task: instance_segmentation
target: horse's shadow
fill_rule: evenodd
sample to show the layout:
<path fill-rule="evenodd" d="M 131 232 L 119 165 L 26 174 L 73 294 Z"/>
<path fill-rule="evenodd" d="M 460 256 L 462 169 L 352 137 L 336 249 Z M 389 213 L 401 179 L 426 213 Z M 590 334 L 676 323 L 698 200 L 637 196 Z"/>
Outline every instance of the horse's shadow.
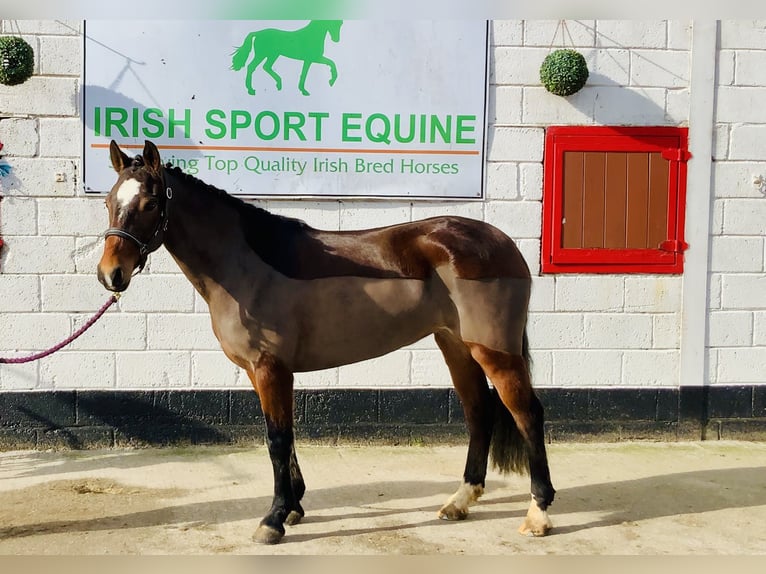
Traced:
<path fill-rule="evenodd" d="M 658 475 L 636 479 L 561 488 L 551 509 L 554 519 L 587 512 L 587 521 L 554 528 L 554 535 L 565 535 L 582 530 L 677 515 L 762 506 L 766 505 L 765 467 L 742 467 Z M 438 505 L 416 501 L 442 493 L 446 496 L 454 489 L 454 481 L 394 481 L 328 487 L 309 490 L 303 500 L 307 513 L 303 524 L 327 524 L 326 532 L 300 533 L 300 526 L 292 528 L 285 542 L 297 543 L 302 541 L 334 537 L 347 537 L 384 531 L 403 531 L 435 523 Z M 224 524 L 239 521 L 256 521 L 269 506 L 272 496 L 263 496 L 189 503 L 95 518 L 35 522 L 0 528 L 0 540 L 44 534 L 83 532 L 203 523 Z M 526 511 L 528 494 L 522 493 L 492 498 L 491 493 L 509 487 L 503 481 L 492 480 L 487 483 L 488 496 L 474 507 L 467 520 L 475 522 L 521 519 Z M 344 529 L 344 521 L 410 515 L 414 512 L 425 512 L 425 519 L 402 524 Z M 358 511 L 329 514 L 322 511 L 340 507 L 360 509 Z"/>

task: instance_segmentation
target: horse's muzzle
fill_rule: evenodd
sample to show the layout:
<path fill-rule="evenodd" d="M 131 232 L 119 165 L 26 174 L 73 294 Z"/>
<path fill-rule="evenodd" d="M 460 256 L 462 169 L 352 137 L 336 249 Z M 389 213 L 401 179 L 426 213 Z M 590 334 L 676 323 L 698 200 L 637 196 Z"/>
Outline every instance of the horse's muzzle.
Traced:
<path fill-rule="evenodd" d="M 97 269 L 97 276 L 102 285 L 108 290 L 114 292 L 122 292 L 128 287 L 131 278 L 130 274 L 125 274 L 119 266 L 115 267 L 111 272 L 107 273 L 103 272 L 100 266 Z"/>

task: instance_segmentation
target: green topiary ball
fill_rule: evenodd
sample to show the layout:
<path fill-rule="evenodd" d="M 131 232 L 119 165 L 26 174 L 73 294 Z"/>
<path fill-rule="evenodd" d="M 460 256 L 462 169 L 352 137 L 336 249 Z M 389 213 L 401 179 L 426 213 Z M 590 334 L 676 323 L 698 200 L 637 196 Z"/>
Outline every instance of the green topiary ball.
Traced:
<path fill-rule="evenodd" d="M 34 60 L 34 53 L 32 47 L 24 39 L 14 36 L 2 36 L 0 39 L 0 83 L 7 85 L 15 85 L 25 82 L 33 74 Z"/>
<path fill-rule="evenodd" d="M 561 49 L 551 52 L 544 60 L 540 68 L 540 81 L 548 91 L 558 96 L 566 96 L 576 93 L 585 85 L 589 72 L 583 55 L 573 49 Z"/>

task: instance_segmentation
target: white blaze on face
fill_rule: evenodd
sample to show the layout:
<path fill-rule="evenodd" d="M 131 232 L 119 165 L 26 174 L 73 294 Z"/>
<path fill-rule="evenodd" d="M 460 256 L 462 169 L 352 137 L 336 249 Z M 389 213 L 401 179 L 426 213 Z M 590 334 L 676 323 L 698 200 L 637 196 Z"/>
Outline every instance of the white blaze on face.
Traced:
<path fill-rule="evenodd" d="M 139 181 L 135 179 L 129 179 L 124 181 L 118 189 L 116 195 L 117 204 L 119 211 L 119 218 L 121 223 L 127 212 L 126 208 L 134 198 L 139 194 L 141 185 Z"/>

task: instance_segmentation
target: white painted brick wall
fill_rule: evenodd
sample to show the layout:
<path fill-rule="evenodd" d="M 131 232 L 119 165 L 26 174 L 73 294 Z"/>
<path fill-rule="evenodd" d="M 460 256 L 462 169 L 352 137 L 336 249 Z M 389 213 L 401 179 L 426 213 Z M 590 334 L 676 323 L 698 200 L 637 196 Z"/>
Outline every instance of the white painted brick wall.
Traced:
<path fill-rule="evenodd" d="M 542 161 L 544 133 L 544 129 L 499 127 L 490 131 L 488 139 L 488 161 L 518 161 L 537 162 Z"/>
<path fill-rule="evenodd" d="M 766 70 L 764 66 L 764 57 L 766 48 L 766 44 L 759 47 L 759 50 L 739 50 L 736 52 L 735 83 L 739 86 L 744 86 L 761 87 L 766 86 Z"/>
<path fill-rule="evenodd" d="M 496 201 L 486 205 L 485 220 L 515 239 L 539 237 L 542 220 L 542 208 L 540 202 L 515 201 Z"/>
<path fill-rule="evenodd" d="M 547 48 L 552 45 L 556 47 L 587 47 L 595 45 L 596 25 L 595 20 L 565 20 L 562 24 L 562 20 L 525 20 L 524 25 L 524 45 L 531 46 L 542 46 Z"/>
<path fill-rule="evenodd" d="M 726 274 L 722 276 L 722 293 L 721 304 L 723 309 L 762 309 L 766 308 L 766 275 L 762 273 L 757 274 Z"/>
<path fill-rule="evenodd" d="M 91 310 L 96 310 L 104 304 L 108 297 L 102 286 L 96 281 L 94 275 L 80 275 L 71 274 L 67 275 L 41 275 L 41 294 L 43 311 L 58 312 L 87 312 Z"/>
<path fill-rule="evenodd" d="M 568 313 L 531 313 L 528 319 L 527 329 L 531 347 L 535 349 L 578 349 L 585 347 L 585 337 L 583 325 L 584 320 L 582 314 Z"/>
<path fill-rule="evenodd" d="M 652 345 L 652 316 L 648 314 L 610 314 L 600 313 L 585 315 L 584 331 L 585 339 L 584 344 L 586 348 L 607 349 L 649 349 Z"/>
<path fill-rule="evenodd" d="M 766 311 L 757 311 L 753 313 L 753 344 L 762 347 L 766 347 Z"/>
<path fill-rule="evenodd" d="M 715 162 L 713 166 L 714 182 L 716 197 L 723 198 L 731 197 L 752 198 L 761 199 L 763 195 L 754 180 L 759 176 L 766 178 L 766 156 L 762 162 L 722 161 Z"/>
<path fill-rule="evenodd" d="M 567 29 L 589 65 L 590 77 L 584 89 L 566 99 L 548 93 L 539 83 L 539 65 L 551 49 L 570 44 L 554 34 L 558 21 L 507 20 L 491 23 L 489 129 L 486 200 L 482 202 L 336 201 L 260 201 L 256 204 L 323 229 L 359 229 L 448 213 L 488 220 L 515 238 L 534 275 L 529 326 L 535 385 L 549 386 L 676 386 L 678 379 L 683 276 L 539 275 L 544 132 L 549 125 L 689 125 L 690 21 L 567 20 Z M 46 348 L 82 324 L 107 298 L 95 277 L 107 215 L 100 197 L 85 197 L 79 186 L 81 131 L 78 109 L 81 48 L 81 21 L 51 21 L 2 21 L 3 32 L 21 32 L 36 49 L 36 75 L 20 87 L 0 86 L 0 138 L 15 175 L 0 206 L 0 232 L 6 242 L 0 261 L 0 354 Z M 725 21 L 721 23 L 717 76 L 713 178 L 714 193 L 710 267 L 709 382 L 725 384 L 764 382 L 762 365 L 766 364 L 766 232 L 766 198 L 752 178 L 766 175 L 766 67 L 766 38 L 762 21 Z M 163 248 L 151 256 L 145 272 L 135 278 L 128 293 L 88 334 L 44 364 L 0 367 L 0 390 L 87 388 L 249 388 L 251 382 L 218 349 L 204 304 Z M 295 375 L 297 388 L 357 387 L 449 387 L 448 372 L 431 337 L 390 355 L 337 369 Z"/>
<path fill-rule="evenodd" d="M 716 121 L 721 122 L 755 122 L 761 124 L 766 122 L 766 109 L 761 105 L 766 95 L 766 87 L 720 86 L 717 91 Z"/>
<path fill-rule="evenodd" d="M 710 321 L 708 337 L 711 358 L 710 381 L 714 384 L 766 383 L 766 338 L 764 334 L 763 316 L 766 305 L 766 255 L 766 189 L 753 181 L 766 175 L 766 115 L 763 104 L 766 93 L 766 75 L 763 64 L 766 60 L 766 21 L 739 20 L 720 22 L 719 86 L 716 92 L 717 141 L 715 150 L 714 187 L 716 214 L 714 233 L 711 243 L 711 274 Z"/>
<path fill-rule="evenodd" d="M 518 198 L 521 187 L 518 182 L 519 176 L 519 164 L 508 162 L 487 162 L 486 197 L 491 200 L 512 200 Z"/>
<path fill-rule="evenodd" d="M 3 198 L 0 207 L 0 229 L 5 236 L 23 235 L 33 235 L 37 233 L 37 203 L 34 198 L 17 196 L 8 196 Z"/>
<path fill-rule="evenodd" d="M 70 335 L 70 319 L 68 315 L 63 313 L 4 313 L 0 315 L 0 331 L 3 335 L 3 348 L 11 350 L 39 350 L 46 349 Z"/>
<path fill-rule="evenodd" d="M 756 272 L 764 270 L 761 256 L 764 248 L 764 241 L 762 237 L 740 237 L 728 236 L 717 236 L 712 238 L 710 253 L 711 258 L 710 265 L 710 270 L 714 272 Z M 727 213 L 727 217 L 731 216 Z"/>
<path fill-rule="evenodd" d="M 712 311 L 709 317 L 709 345 L 712 347 L 741 347 L 753 345 L 753 313 L 742 311 Z"/>
<path fill-rule="evenodd" d="M 46 388 L 51 388 L 57 390 L 82 389 L 107 389 L 116 387 L 115 370 L 115 357 L 113 353 L 95 352 L 96 351 L 80 352 L 63 351 L 55 354 L 40 361 L 40 374 L 41 384 Z"/>
<path fill-rule="evenodd" d="M 40 310 L 40 292 L 39 277 L 35 275 L 26 275 L 14 274 L 8 275 L 4 274 L 0 276 L 0 293 L 2 293 L 2 297 L 0 297 L 0 313 L 19 312 L 32 312 Z M 4 337 L 10 337 L 11 333 L 4 333 Z"/>
<path fill-rule="evenodd" d="M 766 365 L 766 347 L 744 347 L 742 348 L 721 348 L 717 350 L 718 356 L 717 382 L 725 384 L 764 384 L 764 365 Z"/>
<path fill-rule="evenodd" d="M 667 26 L 666 21 L 616 20 L 598 20 L 596 24 L 596 45 L 606 47 L 637 48 L 666 48 Z"/>
<path fill-rule="evenodd" d="M 628 351 L 624 352 L 623 377 L 622 384 L 626 386 L 644 386 L 673 387 L 677 386 L 679 377 L 679 353 L 675 350 L 660 351 L 654 350 L 643 350 L 639 351 Z"/>
<path fill-rule="evenodd" d="M 682 281 L 680 277 L 668 276 L 630 276 L 625 279 L 625 310 L 629 312 L 660 313 L 672 312 L 681 309 L 681 293 Z"/>
<path fill-rule="evenodd" d="M 740 49 L 738 50 L 758 49 L 762 50 L 766 45 L 766 20 L 722 20 L 720 24 L 720 47 L 726 49 Z"/>
<path fill-rule="evenodd" d="M 421 388 L 432 387 L 438 387 L 442 388 L 451 386 L 451 377 L 443 357 L 441 351 L 424 351 L 426 350 L 411 354 L 411 376 L 410 385 Z"/>
<path fill-rule="evenodd" d="M 557 386 L 576 387 L 589 387 L 620 386 L 622 382 L 622 372 L 623 352 L 611 350 L 562 350 L 553 354 L 553 379 Z"/>
<path fill-rule="evenodd" d="M 630 52 L 631 86 L 659 86 L 671 88 L 686 87 L 689 82 L 689 53 L 684 51 L 634 50 Z"/>
<path fill-rule="evenodd" d="M 15 114 L 24 115 L 32 112 L 40 115 L 68 117 L 74 116 L 77 112 L 78 80 L 73 78 L 33 76 L 21 85 L 13 86 L 0 85 L 0 99 L 3 103 L 3 113 L 8 114 Z"/>
<path fill-rule="evenodd" d="M 3 249 L 4 253 L 2 269 L 4 273 L 32 273 L 41 274 L 74 272 L 74 262 L 71 256 L 75 246 L 73 237 L 37 236 L 20 236 L 9 237 Z"/>
<path fill-rule="evenodd" d="M 3 154 L 12 157 L 32 157 L 37 153 L 39 140 L 37 119 L 17 118 L 0 118 L 0 140 L 4 145 Z"/>
<path fill-rule="evenodd" d="M 147 348 L 147 318 L 146 314 L 119 312 L 111 308 L 107 313 L 102 316 L 93 326 L 71 344 L 67 349 L 78 350 L 143 350 Z M 92 313 L 73 315 L 72 326 L 73 331 L 82 327 L 82 325 L 92 317 Z"/>
<path fill-rule="evenodd" d="M 729 159 L 736 160 L 759 160 L 763 161 L 766 157 L 766 124 L 766 109 L 762 113 L 762 124 L 754 125 L 734 125 L 731 130 L 729 149 Z M 762 89 L 758 95 L 753 97 L 752 101 L 748 102 L 743 102 L 737 105 L 756 107 L 762 110 L 762 103 L 766 97 L 766 89 Z M 756 121 L 754 117 L 749 121 Z M 748 121 L 743 119 L 741 121 Z"/>
<path fill-rule="evenodd" d="M 492 20 L 490 30 L 490 40 L 492 44 L 496 46 L 509 45 L 521 45 L 523 38 L 523 22 L 518 20 L 514 21 L 510 20 Z"/>
<path fill-rule="evenodd" d="M 625 279 L 618 276 L 563 276 L 556 277 L 556 311 L 591 311 L 612 312 L 623 309 L 625 298 Z"/>
<path fill-rule="evenodd" d="M 191 366 L 192 370 L 191 379 L 191 386 L 205 388 L 218 388 L 223 389 L 239 387 L 239 372 L 241 369 L 235 365 L 224 355 L 222 351 L 194 351 L 191 356 Z"/>
<path fill-rule="evenodd" d="M 6 364 L 0 365 L 0 388 L 3 391 L 18 391 L 39 390 L 43 389 L 39 376 L 39 363 L 16 364 Z"/>
<path fill-rule="evenodd" d="M 56 157 L 79 158 L 82 152 L 82 125 L 79 119 L 75 118 L 42 118 L 40 121 L 40 152 L 41 156 Z"/>
<path fill-rule="evenodd" d="M 191 357 L 188 351 L 126 351 L 116 353 L 116 377 L 121 389 L 165 389 L 186 388 L 190 387 L 191 369 Z"/>
<path fill-rule="evenodd" d="M 338 382 L 341 387 L 358 388 L 405 388 L 411 386 L 411 373 L 412 353 L 400 350 L 375 359 L 360 362 L 340 368 Z"/>
<path fill-rule="evenodd" d="M 208 314 L 150 314 L 147 319 L 147 348 L 153 350 L 218 350 L 220 346 L 212 331 L 210 318 Z"/>
<path fill-rule="evenodd" d="M 489 121 L 497 125 L 517 125 L 521 123 L 522 111 L 522 95 L 523 91 L 521 87 L 509 86 L 491 86 L 489 92 Z"/>
<path fill-rule="evenodd" d="M 667 313 L 665 314 L 653 314 L 653 328 L 652 347 L 656 349 L 679 349 L 680 345 L 680 318 L 678 313 Z"/>
<path fill-rule="evenodd" d="M 10 189 L 6 189 L 6 193 L 18 192 L 20 196 L 27 197 L 31 196 L 46 197 L 75 196 L 76 169 L 75 164 L 72 160 L 60 159 L 30 158 L 14 158 L 10 162 L 13 169 L 13 177 L 17 179 L 18 183 L 11 182 Z M 64 174 L 64 181 L 60 182 L 56 181 L 56 173 Z M 6 153 L 5 147 L 2 153 Z"/>

